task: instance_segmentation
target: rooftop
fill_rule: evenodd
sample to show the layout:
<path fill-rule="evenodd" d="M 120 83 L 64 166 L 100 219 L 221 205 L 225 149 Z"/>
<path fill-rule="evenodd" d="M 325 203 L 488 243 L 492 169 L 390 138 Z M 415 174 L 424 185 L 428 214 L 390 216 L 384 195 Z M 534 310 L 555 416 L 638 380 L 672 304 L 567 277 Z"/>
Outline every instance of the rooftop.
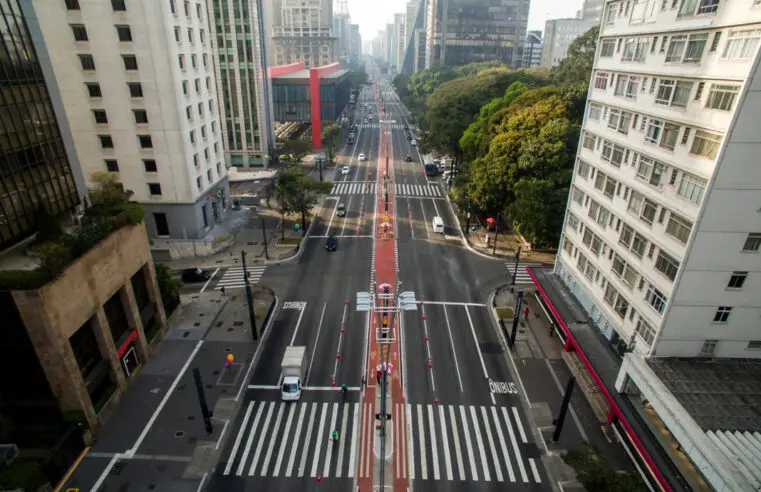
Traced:
<path fill-rule="evenodd" d="M 291 73 L 280 75 L 278 75 L 271 77 L 275 80 L 282 80 L 286 79 L 295 80 L 303 79 L 308 81 L 310 77 L 310 69 L 303 69 Z M 330 74 L 320 77 L 323 79 L 336 79 L 341 77 L 350 71 L 347 69 L 340 69 Z"/>
<path fill-rule="evenodd" d="M 681 404 L 704 431 L 759 432 L 761 428 L 761 360 L 739 359 L 698 359 L 648 358 L 647 363 Z"/>

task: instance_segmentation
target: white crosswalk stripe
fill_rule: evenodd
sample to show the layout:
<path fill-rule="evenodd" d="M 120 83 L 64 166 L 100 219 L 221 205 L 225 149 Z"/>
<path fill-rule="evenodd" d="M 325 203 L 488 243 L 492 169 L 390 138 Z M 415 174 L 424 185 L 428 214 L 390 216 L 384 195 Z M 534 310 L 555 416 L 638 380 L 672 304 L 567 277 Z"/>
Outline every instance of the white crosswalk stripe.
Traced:
<path fill-rule="evenodd" d="M 533 282 L 531 278 L 526 269 L 526 267 L 538 267 L 543 265 L 539 263 L 527 263 L 519 262 L 518 269 L 515 281 L 516 284 L 532 284 Z M 505 263 L 505 267 L 510 277 L 510 281 L 512 284 L 512 278 L 514 270 L 514 262 Z"/>
<path fill-rule="evenodd" d="M 230 267 L 226 269 L 222 277 L 217 283 L 214 290 L 221 290 L 223 286 L 226 290 L 230 289 L 245 288 L 245 283 L 243 273 L 243 266 L 239 267 Z M 252 285 L 258 282 L 261 278 L 266 270 L 266 266 L 257 266 L 256 265 L 247 267 L 249 282 Z"/>
<path fill-rule="evenodd" d="M 362 123 L 358 124 L 358 128 L 363 129 L 378 129 L 381 127 L 388 129 L 394 129 L 399 130 L 404 129 L 404 125 L 400 123 L 392 123 L 394 124 L 386 123 L 371 123 Z"/>
<path fill-rule="evenodd" d="M 270 401 L 250 401 L 235 436 L 233 445 L 228 456 L 222 458 L 223 475 L 249 476 L 272 477 L 342 477 L 353 478 L 355 474 L 355 445 L 359 438 L 359 403 L 294 402 Z M 330 431 L 340 423 L 341 431 L 338 443 L 330 440 Z M 256 446 L 251 457 L 252 446 Z"/>
<path fill-rule="evenodd" d="M 395 183 L 395 195 L 401 197 L 417 197 L 440 198 L 444 198 L 439 185 L 427 185 L 407 184 Z"/>
<path fill-rule="evenodd" d="M 376 193 L 377 187 L 377 183 L 371 182 L 350 182 L 346 183 L 338 183 L 334 184 L 331 190 L 331 195 L 344 195 L 367 194 L 372 194 Z"/>
<path fill-rule="evenodd" d="M 426 480 L 542 483 L 542 478 L 534 458 L 524 456 L 518 442 L 523 440 L 525 433 L 517 409 L 513 408 L 512 414 L 506 407 L 463 405 L 431 405 L 414 404 L 405 406 L 408 420 L 416 423 L 412 427 L 410 457 L 410 478 Z"/>

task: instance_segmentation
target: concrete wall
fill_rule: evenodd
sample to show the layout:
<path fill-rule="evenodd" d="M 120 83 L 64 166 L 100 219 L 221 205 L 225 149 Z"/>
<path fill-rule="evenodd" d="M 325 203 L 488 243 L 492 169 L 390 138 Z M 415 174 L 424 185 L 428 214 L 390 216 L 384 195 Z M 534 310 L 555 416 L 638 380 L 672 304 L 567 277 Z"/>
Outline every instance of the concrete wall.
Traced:
<path fill-rule="evenodd" d="M 108 412 L 102 411 L 96 416 L 68 338 L 89 321 L 97 339 L 101 354 L 110 365 L 112 378 L 118 386 L 111 400 L 116 400 L 128 385 L 106 317 L 103 306 L 115 293 L 119 294 L 131 330 L 138 330 L 135 347 L 142 364 L 150 355 L 130 279 L 142 268 L 150 299 L 156 307 L 156 319 L 161 325 L 158 336 L 166 330 L 166 318 L 160 296 L 144 224 L 117 229 L 94 248 L 71 264 L 58 279 L 37 290 L 12 292 L 15 302 L 52 388 L 63 412 L 80 410 L 85 413 L 91 428 L 97 430 Z"/>

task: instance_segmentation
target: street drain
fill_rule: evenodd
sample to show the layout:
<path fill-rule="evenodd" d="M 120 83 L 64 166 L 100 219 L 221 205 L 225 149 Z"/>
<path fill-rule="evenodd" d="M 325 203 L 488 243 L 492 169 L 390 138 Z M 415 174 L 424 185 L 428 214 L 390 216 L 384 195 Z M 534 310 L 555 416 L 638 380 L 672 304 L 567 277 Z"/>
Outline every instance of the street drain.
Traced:
<path fill-rule="evenodd" d="M 184 331 L 186 332 L 183 332 L 182 336 L 183 338 L 187 338 L 188 337 L 190 333 L 189 331 Z"/>
<path fill-rule="evenodd" d="M 235 321 L 234 323 L 233 321 L 233 326 L 242 326 L 243 324 L 243 322 L 241 321 Z"/>
<path fill-rule="evenodd" d="M 176 431 L 174 436 L 176 437 L 174 438 L 182 438 L 185 434 L 185 432 L 183 431 Z"/>
<path fill-rule="evenodd" d="M 195 327 L 200 326 L 200 322 L 196 322 L 192 325 Z"/>
<path fill-rule="evenodd" d="M 117 461 L 113 466 L 110 471 L 110 474 L 116 476 L 120 475 L 124 469 L 126 463 L 121 461 Z"/>
<path fill-rule="evenodd" d="M 235 329 L 232 328 L 229 328 L 228 327 L 227 332 L 231 332 Z"/>
<path fill-rule="evenodd" d="M 187 418 L 188 421 L 193 421 L 195 418 L 195 416 L 191 415 L 190 414 Z"/>
<path fill-rule="evenodd" d="M 229 353 L 232 352 L 232 348 L 228 347 L 226 347 L 223 349 L 225 353 Z"/>

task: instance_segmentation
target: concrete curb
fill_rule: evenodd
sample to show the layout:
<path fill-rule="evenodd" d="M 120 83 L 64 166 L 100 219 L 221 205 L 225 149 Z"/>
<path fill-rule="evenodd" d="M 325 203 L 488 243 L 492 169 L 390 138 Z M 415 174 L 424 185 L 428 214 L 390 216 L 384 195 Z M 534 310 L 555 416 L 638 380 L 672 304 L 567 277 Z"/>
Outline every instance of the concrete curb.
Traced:
<path fill-rule="evenodd" d="M 499 320 L 496 310 L 495 303 L 495 298 L 500 289 L 505 288 L 509 288 L 509 286 L 505 286 L 495 290 L 489 294 L 487 301 L 492 320 L 492 327 L 497 333 L 501 344 L 505 350 L 505 358 L 518 384 L 518 391 L 520 400 L 530 427 L 530 431 L 542 454 L 546 456 L 559 457 L 557 453 L 549 450 L 540 429 L 536 424 L 532 413 L 531 404 L 528 398 L 523 382 L 521 378 L 504 334 L 500 329 Z M 550 466 L 545 466 L 545 470 L 548 476 L 553 491 L 558 492 L 562 492 L 563 488 L 557 476 L 553 476 Z"/>
<path fill-rule="evenodd" d="M 470 242 L 467 237 L 462 231 L 459 227 L 459 220 L 458 223 L 458 229 L 460 232 L 459 236 L 462 242 L 468 250 L 472 253 L 482 257 L 486 259 L 504 261 L 506 258 L 492 256 L 478 251 L 471 246 Z M 445 193 L 447 203 L 454 218 L 457 219 L 457 215 L 448 193 Z"/>
<path fill-rule="evenodd" d="M 266 265 L 274 264 L 293 263 L 294 261 L 298 261 L 303 253 L 304 249 L 303 245 L 310 235 L 315 222 L 314 218 L 311 220 L 308 228 L 302 239 L 301 243 L 294 249 L 296 249 L 296 253 L 287 258 L 280 260 L 273 260 L 262 262 Z M 325 200 L 324 195 L 320 202 L 320 207 L 322 207 Z"/>

